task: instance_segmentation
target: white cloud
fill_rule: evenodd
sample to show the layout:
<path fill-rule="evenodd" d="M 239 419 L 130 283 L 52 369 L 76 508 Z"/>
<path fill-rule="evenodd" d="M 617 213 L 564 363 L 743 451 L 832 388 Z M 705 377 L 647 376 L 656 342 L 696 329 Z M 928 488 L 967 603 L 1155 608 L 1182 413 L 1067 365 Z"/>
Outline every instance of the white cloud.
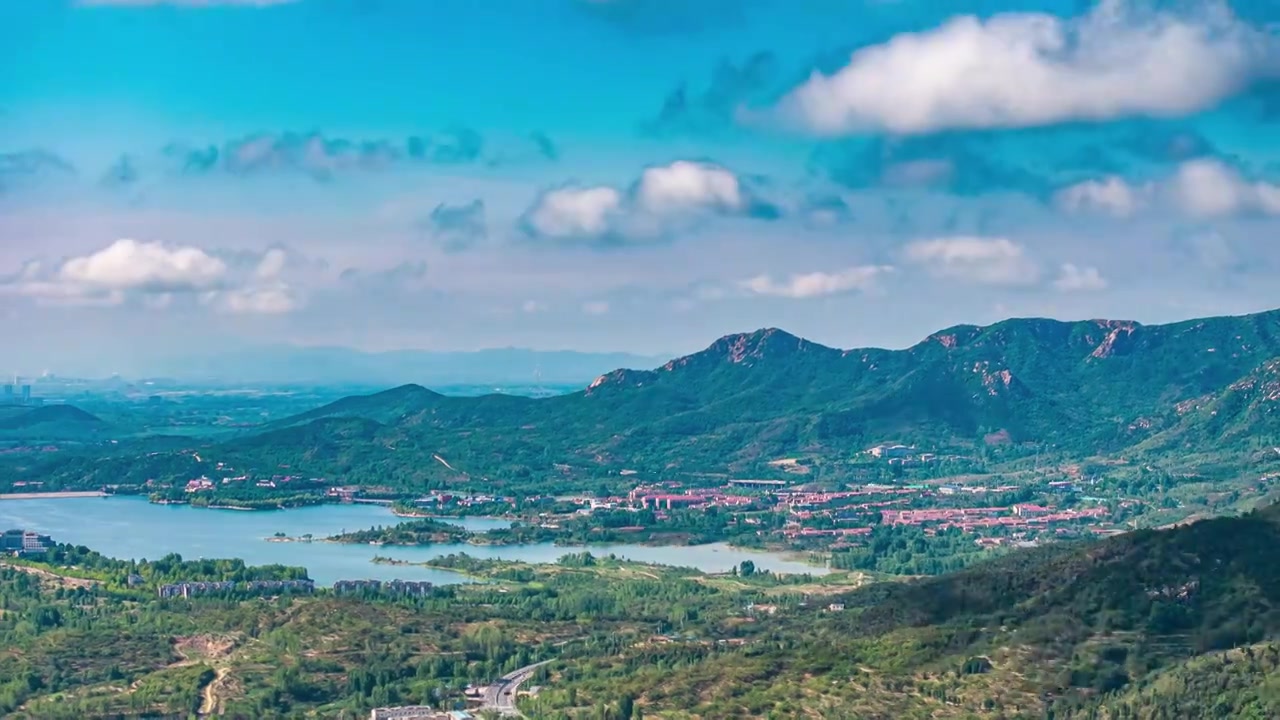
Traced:
<path fill-rule="evenodd" d="M 68 284 L 103 290 L 138 290 L 152 292 L 178 292 L 210 289 L 220 284 L 226 276 L 227 267 L 224 262 L 195 247 L 172 247 L 157 243 L 140 242 L 129 239 L 121 239 L 100 251 L 86 256 L 73 258 L 64 262 L 57 274 L 58 279 Z"/>
<path fill-rule="evenodd" d="M 299 307 L 298 299 L 290 288 L 281 282 L 265 286 L 241 288 L 221 293 L 213 298 L 222 310 L 235 314 L 259 314 L 266 315 L 290 313 Z"/>
<path fill-rule="evenodd" d="M 610 304 L 605 301 L 589 301 L 582 304 L 581 308 L 583 312 L 589 315 L 598 316 L 606 314 L 610 311 Z"/>
<path fill-rule="evenodd" d="M 562 188 L 544 193 L 526 215 L 525 221 L 529 229 L 539 236 L 554 238 L 598 237 L 608 233 L 622 205 L 622 194 L 613 187 L 600 186 L 587 188 Z"/>
<path fill-rule="evenodd" d="M 870 265 L 852 267 L 832 273 L 818 272 L 791 275 L 781 280 L 765 273 L 740 282 L 740 286 L 748 292 L 759 295 L 797 299 L 803 299 L 872 289 L 880 276 L 893 270 L 891 266 L 875 266 Z"/>
<path fill-rule="evenodd" d="M 899 133 L 926 133 L 951 128 L 1004 128 L 1038 126 L 1071 121 L 1098 121 L 1130 116 L 1179 116 L 1208 108 L 1275 70 L 1276 42 L 1272 37 L 1234 17 L 1223 2 L 1212 2 L 1193 16 L 1141 9 L 1128 0 L 1101 0 L 1089 14 L 1069 19 L 1038 13 L 1006 13 L 983 19 L 972 16 L 957 17 L 930 31 L 904 34 L 854 52 L 848 65 L 829 77 L 816 73 L 785 97 L 778 109 L 787 118 L 821 134 L 840 134 L 880 128 Z"/>
<path fill-rule="evenodd" d="M 526 300 L 521 306 L 521 310 L 525 313 L 532 314 L 541 312 L 546 309 L 544 305 L 534 300 Z"/>
<path fill-rule="evenodd" d="M 904 254 L 906 261 L 924 267 L 937 277 L 954 278 L 985 285 L 1028 285 L 1036 283 L 1040 276 L 1040 269 L 1037 263 L 1028 257 L 1023 247 L 1005 238 L 991 238 L 956 236 L 914 242 L 907 245 Z"/>
<path fill-rule="evenodd" d="M 292 311 L 300 304 L 292 289 L 281 278 L 288 258 L 284 249 L 269 249 L 250 263 L 229 262 L 200 248 L 121 239 L 96 252 L 67 259 L 58 264 L 30 261 L 15 275 L 0 281 L 0 292 L 31 297 L 42 303 L 65 305 L 122 305 L 132 297 L 144 307 L 157 310 L 173 307 L 177 296 L 197 296 L 200 303 L 235 313 L 278 313 Z"/>
<path fill-rule="evenodd" d="M 626 191 L 610 186 L 566 187 L 544 192 L 524 214 L 522 222 L 526 231 L 536 237 L 591 240 L 653 239 L 662 237 L 674 229 L 687 226 L 708 215 L 753 215 L 776 218 L 772 206 L 754 201 L 749 191 L 732 171 L 714 164 L 681 160 L 666 165 L 646 168 L 635 183 Z"/>
<path fill-rule="evenodd" d="M 1251 182 L 1234 169 L 1218 161 L 1205 159 L 1185 162 L 1170 182 L 1171 192 L 1176 205 L 1193 216 L 1212 217 L 1252 212 L 1280 216 L 1280 185 L 1263 182 Z"/>
<path fill-rule="evenodd" d="M 1144 205 L 1150 192 L 1150 186 L 1134 186 L 1118 176 L 1110 176 L 1100 180 L 1089 180 L 1065 188 L 1057 193 L 1055 199 L 1060 208 L 1070 212 L 1085 213 L 1101 213 L 1120 218 L 1128 218 Z"/>
<path fill-rule="evenodd" d="M 1148 206 L 1158 197 L 1162 202 L 1161 207 L 1193 217 L 1208 218 L 1245 214 L 1280 215 L 1280 185 L 1247 179 L 1238 170 L 1218 160 L 1206 158 L 1187 161 L 1178 166 L 1173 175 L 1156 182 L 1133 184 L 1115 176 L 1082 182 L 1059 191 L 1054 197 L 1060 209 L 1070 212 L 1098 212 L 1122 218 L 1131 216 Z"/>
<path fill-rule="evenodd" d="M 285 267 L 288 256 L 284 250 L 279 248 L 271 248 L 263 256 L 255 270 L 255 275 L 258 279 L 265 280 L 272 279 L 278 277 Z"/>
<path fill-rule="evenodd" d="M 1059 274 L 1053 283 L 1054 288 L 1063 292 L 1097 291 L 1104 289 L 1109 285 L 1095 266 L 1083 267 L 1070 263 L 1065 263 L 1060 266 Z"/>
<path fill-rule="evenodd" d="M 676 161 L 667 166 L 651 167 L 643 171 L 635 192 L 635 201 L 639 207 L 650 213 L 661 214 L 695 211 L 710 209 L 731 212 L 743 209 L 745 201 L 737 176 L 723 168 L 712 164 L 686 161 Z"/>

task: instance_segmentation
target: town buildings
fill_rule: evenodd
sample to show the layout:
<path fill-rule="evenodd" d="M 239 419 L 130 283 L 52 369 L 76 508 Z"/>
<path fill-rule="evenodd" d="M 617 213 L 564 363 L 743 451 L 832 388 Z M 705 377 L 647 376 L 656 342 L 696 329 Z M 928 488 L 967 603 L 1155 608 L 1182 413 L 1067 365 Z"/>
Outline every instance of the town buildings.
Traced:
<path fill-rule="evenodd" d="M 159 598 L 173 598 L 177 597 L 188 598 L 200 595 L 206 595 L 224 592 L 229 592 L 234 589 L 235 585 L 234 581 L 200 581 L 196 582 L 187 582 L 161 585 L 158 589 Z"/>
<path fill-rule="evenodd" d="M 17 385 L 16 383 L 6 383 L 0 393 L 0 406 L 16 406 L 37 407 L 44 404 L 43 399 L 32 397 L 32 386 L 28 384 Z"/>
<path fill-rule="evenodd" d="M 0 537 L 0 552 L 17 556 L 21 555 L 42 553 L 55 545 L 49 535 L 42 535 L 32 531 L 17 529 L 12 529 L 4 532 Z"/>
<path fill-rule="evenodd" d="M 903 458 L 911 454 L 915 448 L 900 444 L 881 444 L 868 449 L 864 452 L 875 458 L 886 459 Z"/>
<path fill-rule="evenodd" d="M 314 591 L 314 581 L 307 579 L 295 579 L 293 580 L 264 580 L 250 581 L 240 584 L 233 581 L 206 581 L 186 582 L 161 585 L 158 589 L 158 593 L 161 598 L 171 598 L 178 597 L 187 598 L 203 595 L 232 592 L 237 590 L 249 593 L 261 593 L 273 591 L 286 591 L 310 593 Z"/>
<path fill-rule="evenodd" d="M 433 587 L 432 583 L 425 581 L 404 581 L 396 579 L 385 583 L 378 580 L 341 580 L 336 582 L 333 588 L 336 594 L 359 592 L 370 592 L 394 595 L 425 596 L 430 593 Z"/>

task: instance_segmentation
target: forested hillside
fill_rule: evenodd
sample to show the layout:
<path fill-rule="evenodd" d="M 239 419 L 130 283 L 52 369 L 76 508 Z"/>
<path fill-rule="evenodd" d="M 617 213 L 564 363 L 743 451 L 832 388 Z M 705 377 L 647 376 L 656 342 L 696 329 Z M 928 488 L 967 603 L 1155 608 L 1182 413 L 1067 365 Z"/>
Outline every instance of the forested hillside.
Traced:
<path fill-rule="evenodd" d="M 421 596 L 395 596 L 371 590 L 335 596 L 330 590 L 265 599 L 231 592 L 191 599 L 157 600 L 153 585 L 183 576 L 208 580 L 298 576 L 300 568 L 245 568 L 242 563 L 165 558 L 153 563 L 112 562 L 84 549 L 68 548 L 0 572 L 0 636 L 9 650 L 0 660 L 0 711 L 19 718 L 78 718 L 203 710 L 231 717 L 361 717 L 374 705 L 419 703 L 458 708 L 466 683 L 484 683 L 522 664 L 552 659 L 535 680 L 544 690 L 521 703 L 526 716 L 543 720 L 790 718 L 1271 718 L 1280 706 L 1274 687 L 1280 680 L 1280 576 L 1271 557 L 1280 539 L 1280 509 L 1272 507 L 1244 516 L 1016 553 L 938 578 L 868 584 L 863 575 L 777 576 L 747 568 L 720 576 L 575 554 L 542 566 L 448 555 L 432 564 L 474 575 L 484 583 L 436 588 Z M 125 582 L 129 572 L 140 574 L 138 588 Z"/>

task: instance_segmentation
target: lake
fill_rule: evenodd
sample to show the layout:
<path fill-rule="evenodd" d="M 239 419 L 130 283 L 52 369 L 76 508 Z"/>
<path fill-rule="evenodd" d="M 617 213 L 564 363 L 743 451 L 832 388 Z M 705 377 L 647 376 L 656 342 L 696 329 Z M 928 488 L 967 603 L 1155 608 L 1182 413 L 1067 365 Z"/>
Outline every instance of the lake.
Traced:
<path fill-rule="evenodd" d="M 51 535 L 55 541 L 87 546 L 110 557 L 130 559 L 155 559 L 172 552 L 187 558 L 240 558 L 250 565 L 274 563 L 306 567 L 316 583 L 327 586 L 340 579 L 425 580 L 440 584 L 467 582 L 467 578 L 457 573 L 414 566 L 390 566 L 371 563 L 375 555 L 418 563 L 452 553 L 529 562 L 553 562 L 565 554 L 586 550 L 598 556 L 615 555 L 635 561 L 692 567 L 708 572 L 723 572 L 748 559 L 759 568 L 781 573 L 823 573 L 827 570 L 790 559 L 783 554 L 739 549 L 722 544 L 657 547 L 629 544 L 578 546 L 558 546 L 548 543 L 507 546 L 479 546 L 460 544 L 407 547 L 266 541 L 276 532 L 294 538 L 309 533 L 316 538 L 403 521 L 384 506 L 371 504 L 336 504 L 275 511 L 246 511 L 199 509 L 184 505 L 155 505 L 140 497 L 0 500 L 0 530 L 18 527 Z M 476 531 L 508 526 L 508 521 L 492 518 L 441 518 Z"/>

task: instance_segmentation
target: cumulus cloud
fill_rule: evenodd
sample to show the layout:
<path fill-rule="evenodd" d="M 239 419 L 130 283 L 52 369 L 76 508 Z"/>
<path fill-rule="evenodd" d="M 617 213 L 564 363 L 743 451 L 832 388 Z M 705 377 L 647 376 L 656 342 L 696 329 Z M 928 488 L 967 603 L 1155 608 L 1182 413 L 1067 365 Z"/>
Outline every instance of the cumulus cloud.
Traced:
<path fill-rule="evenodd" d="M 1216 160 L 1205 159 L 1185 162 L 1170 182 L 1170 190 L 1178 206 L 1193 216 L 1202 217 L 1214 217 L 1250 213 L 1270 215 L 1280 215 L 1280 185 L 1246 179 L 1238 170 Z"/>
<path fill-rule="evenodd" d="M 1053 284 L 1054 288 L 1063 292 L 1073 292 L 1096 291 L 1104 289 L 1109 285 L 1095 266 L 1083 267 L 1070 263 L 1065 263 L 1060 266 L 1058 275 Z"/>
<path fill-rule="evenodd" d="M 1041 272 L 1037 263 L 1027 255 L 1024 247 L 1006 238 L 993 238 L 957 236 L 917 241 L 908 244 L 903 252 L 906 261 L 924 268 L 936 277 L 951 278 L 987 285 L 1017 286 L 1034 284 L 1039 280 Z"/>
<path fill-rule="evenodd" d="M 642 210 L 657 214 L 680 213 L 706 209 L 729 212 L 735 212 L 743 209 L 745 198 L 737 176 L 728 170 L 711 164 L 686 161 L 677 161 L 666 166 L 651 167 L 644 170 L 634 193 L 635 201 Z"/>
<path fill-rule="evenodd" d="M 623 203 L 623 194 L 615 188 L 604 186 L 592 187 L 565 187 L 544 192 L 525 216 L 524 223 L 527 231 L 536 236 L 559 239 L 600 238 L 608 234 L 614 226 L 615 218 L 620 215 Z"/>
<path fill-rule="evenodd" d="M 86 256 L 72 258 L 64 262 L 58 272 L 57 279 L 74 285 L 107 290 L 138 290 L 148 292 L 186 292 L 211 289 L 219 285 L 227 274 L 227 264 L 195 247 L 171 247 L 158 243 L 139 242 L 131 239 L 121 239 L 101 250 Z"/>
<path fill-rule="evenodd" d="M 1057 193 L 1055 199 L 1060 208 L 1070 212 L 1106 214 L 1121 218 L 1129 217 L 1144 205 L 1150 193 L 1150 188 L 1146 186 L 1134 186 L 1118 176 L 1110 176 L 1103 179 L 1085 181 L 1065 188 Z"/>
<path fill-rule="evenodd" d="M 0 291 L 60 304 L 119 305 L 134 297 L 147 307 L 159 309 L 170 307 L 175 296 L 195 296 L 203 304 L 226 308 L 234 312 L 284 312 L 297 306 L 293 290 L 280 278 L 288 260 L 284 249 L 274 248 L 261 254 L 247 267 L 196 247 L 121 239 L 97 251 L 84 255 L 67 258 L 58 263 L 28 262 L 18 274 L 0 280 Z"/>
<path fill-rule="evenodd" d="M 865 265 L 856 266 L 833 272 L 818 272 L 795 274 L 779 279 L 767 274 L 762 274 L 740 282 L 740 287 L 748 293 L 765 296 L 798 299 L 804 299 L 872 289 L 879 278 L 894 269 L 889 266 Z"/>
<path fill-rule="evenodd" d="M 235 314 L 271 315 L 290 313 L 299 307 L 298 300 L 291 288 L 282 283 L 274 283 L 267 286 L 240 288 L 223 293 L 213 297 L 213 301 L 223 310 Z"/>
<path fill-rule="evenodd" d="M 685 226 L 711 215 L 744 216 L 772 219 L 778 217 L 778 209 L 762 200 L 732 171 L 712 163 L 681 160 L 666 165 L 646 168 L 635 183 L 626 191 L 610 186 L 567 186 L 543 192 L 520 222 L 528 234 L 542 238 L 613 243 L 629 240 L 662 238 L 676 227 Z"/>
<path fill-rule="evenodd" d="M 1073 212 L 1100 212 L 1119 217 L 1127 217 L 1150 205 L 1158 198 L 1172 211 L 1198 218 L 1212 218 L 1249 214 L 1280 215 L 1280 185 L 1248 178 L 1239 170 L 1217 159 L 1203 158 L 1184 162 L 1169 176 L 1161 180 L 1135 184 L 1116 176 L 1083 182 L 1063 189 L 1055 196 L 1061 209 Z"/>
<path fill-rule="evenodd" d="M 285 267 L 288 260 L 288 254 L 281 248 L 271 248 L 265 252 L 255 268 L 254 275 L 259 280 L 273 280 L 279 277 Z"/>
<path fill-rule="evenodd" d="M 901 134 L 934 132 L 950 128 L 1008 128 L 1038 126 L 1074 121 L 1100 121 L 1131 116 L 1178 116 L 1209 108 L 1275 70 L 1276 44 L 1270 35 L 1239 20 L 1219 1 L 1188 15 L 1140 8 L 1129 0 L 1101 0 L 1089 14 L 1068 19 L 1041 13 L 1005 13 L 985 19 L 964 15 L 926 32 L 904 34 L 854 52 L 847 65 L 830 76 L 816 73 L 782 99 L 777 109 L 785 118 L 821 134 L 847 134 L 878 128 Z"/>

